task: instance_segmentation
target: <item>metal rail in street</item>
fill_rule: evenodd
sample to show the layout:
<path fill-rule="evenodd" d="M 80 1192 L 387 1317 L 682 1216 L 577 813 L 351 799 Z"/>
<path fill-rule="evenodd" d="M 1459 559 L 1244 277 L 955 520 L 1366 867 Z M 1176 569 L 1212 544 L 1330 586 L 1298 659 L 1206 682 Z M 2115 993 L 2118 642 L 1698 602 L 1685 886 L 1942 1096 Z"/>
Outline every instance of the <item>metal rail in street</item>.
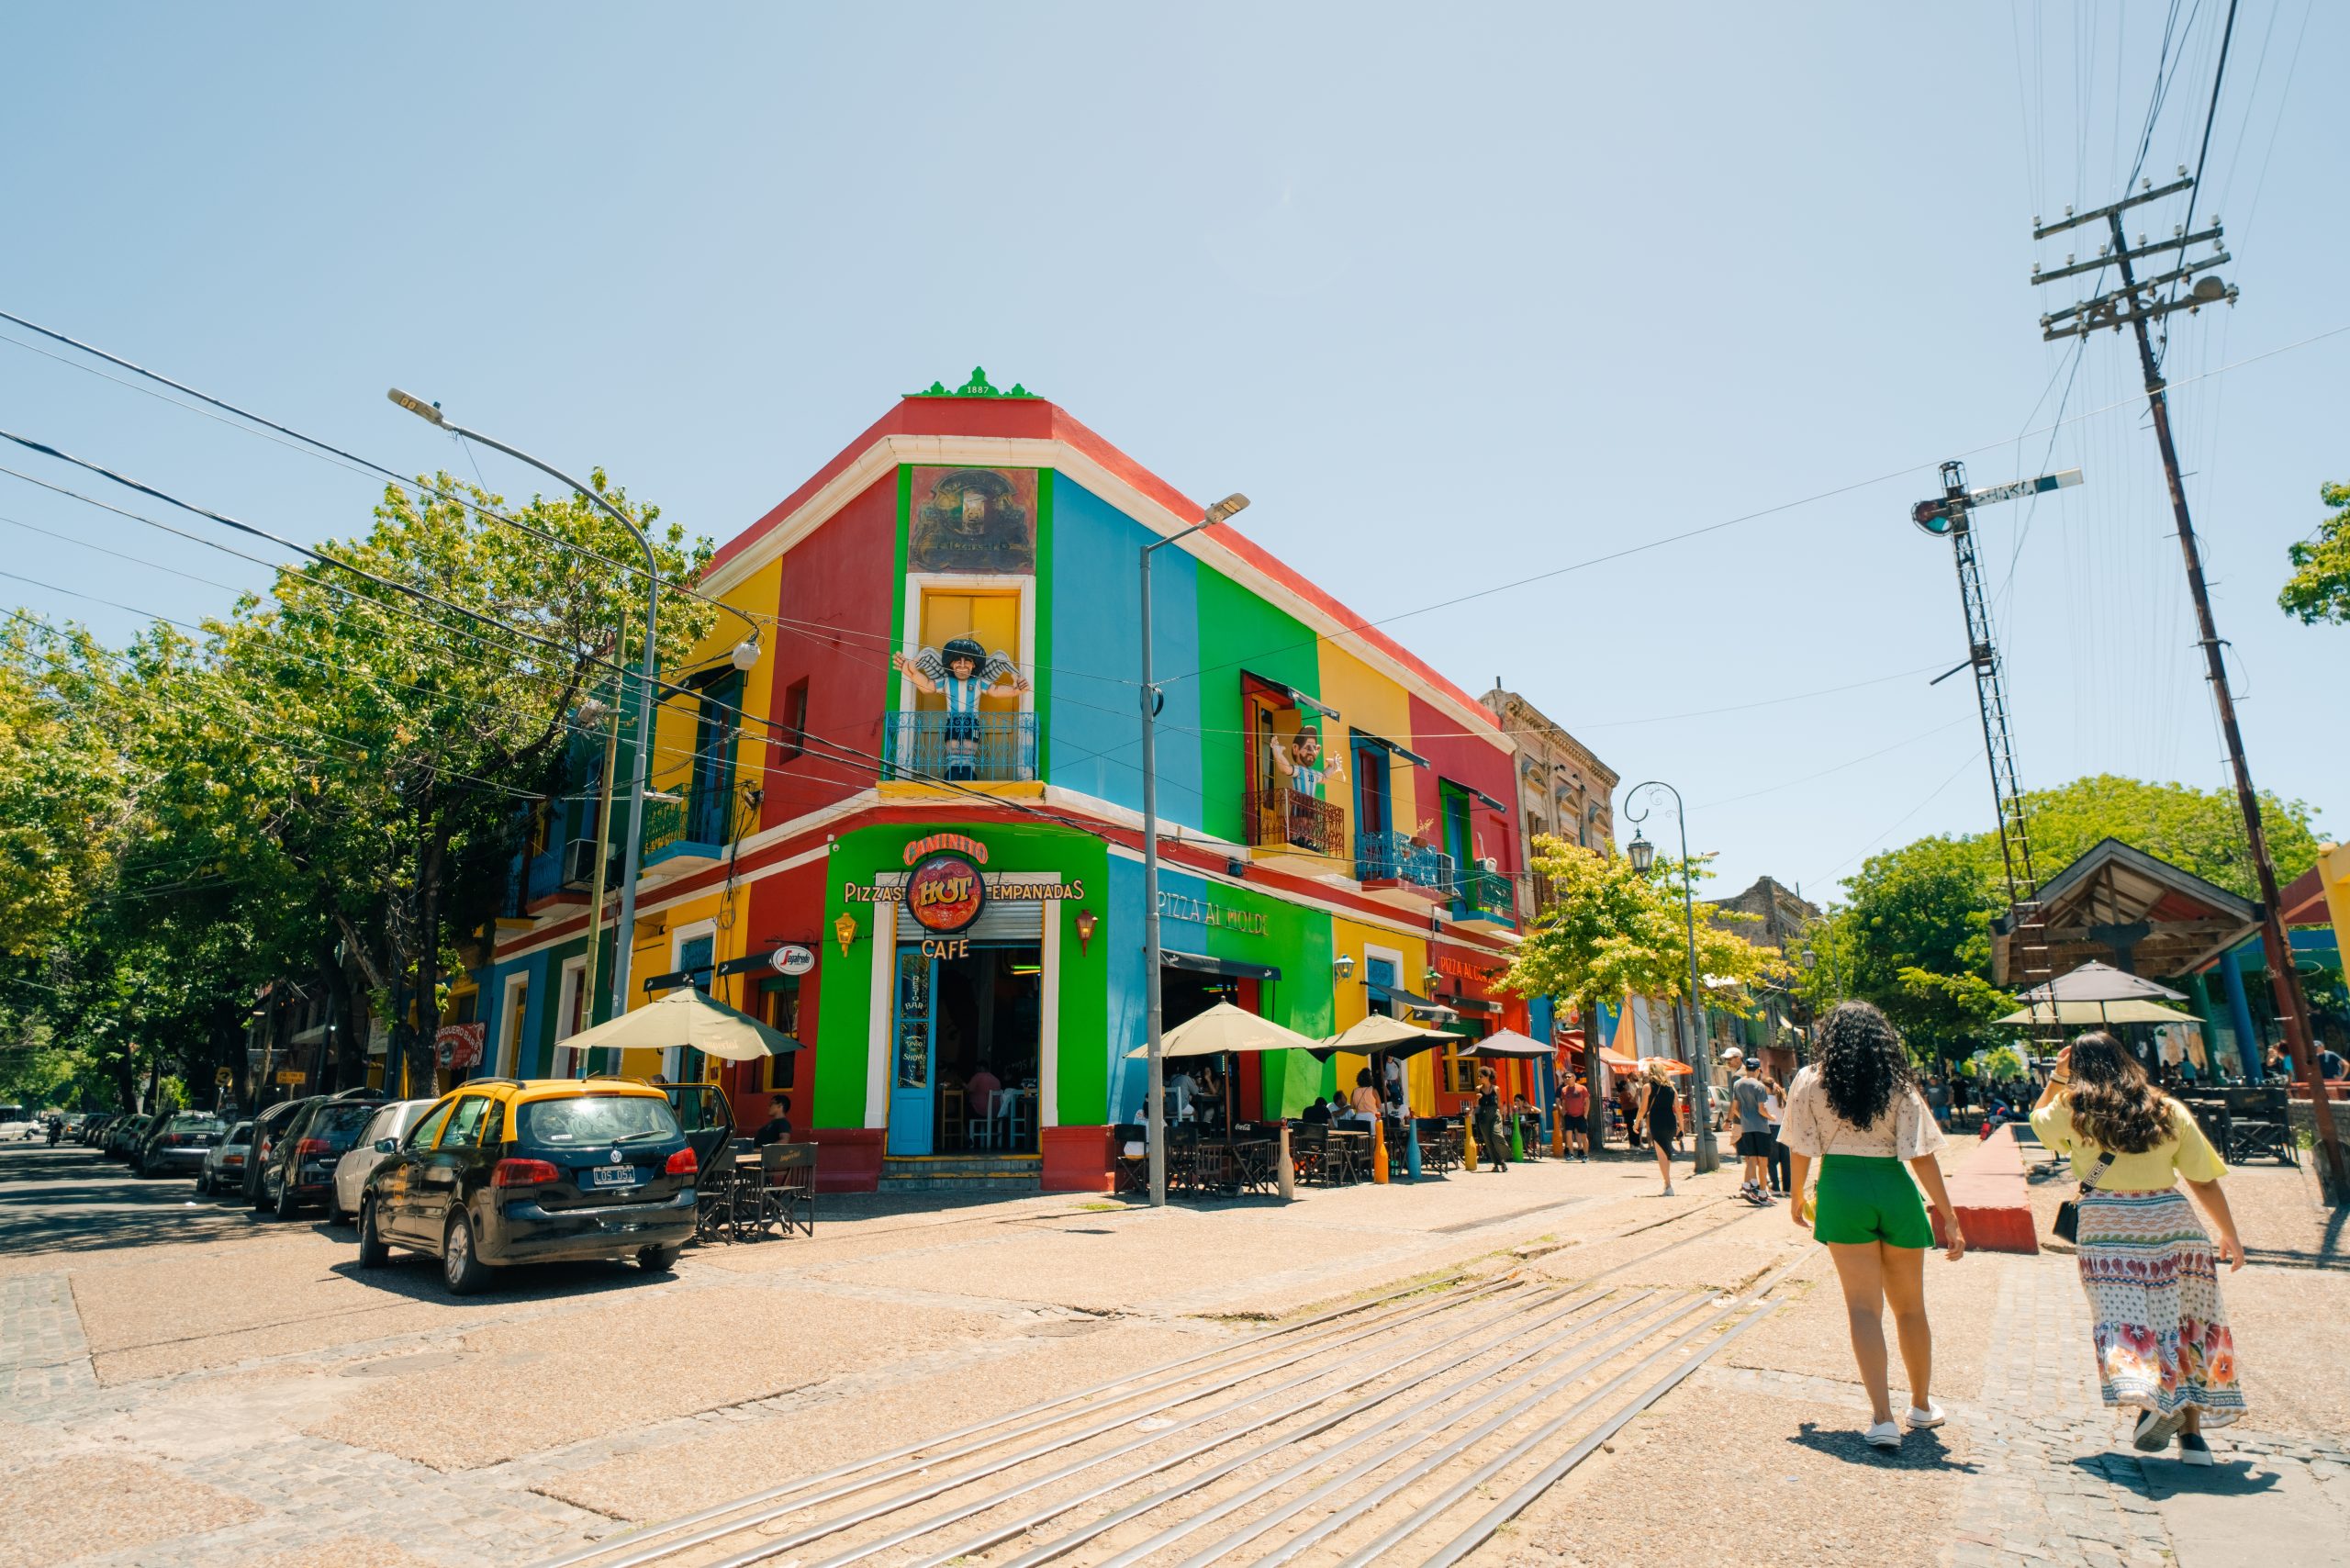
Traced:
<path fill-rule="evenodd" d="M 1249 1568 L 1362 1568 L 1382 1558 L 1450 1568 L 1572 1472 L 1605 1441 L 1772 1313 L 1775 1291 L 1810 1249 L 1735 1300 L 1676 1289 L 1602 1287 L 1594 1277 L 1551 1288 L 1510 1276 L 1392 1294 L 901 1447 L 555 1559 L 541 1568 L 743 1568 L 783 1560 L 793 1568 L 1041 1568 L 1061 1562 L 1090 1568 L 1203 1568 L 1260 1550 Z M 1713 1221 L 1707 1206 L 1611 1237 L 1620 1240 L 1662 1226 L 1684 1233 L 1603 1271 L 1614 1276 L 1713 1236 L 1745 1215 Z M 1495 1482 L 1516 1489 L 1473 1518 L 1463 1513 Z M 1371 1520 L 1394 1522 L 1366 1544 L 1359 1534 Z M 1214 1540 L 1183 1554 L 1178 1544 L 1214 1530 Z M 1440 1541 L 1425 1559 L 1411 1542 Z"/>

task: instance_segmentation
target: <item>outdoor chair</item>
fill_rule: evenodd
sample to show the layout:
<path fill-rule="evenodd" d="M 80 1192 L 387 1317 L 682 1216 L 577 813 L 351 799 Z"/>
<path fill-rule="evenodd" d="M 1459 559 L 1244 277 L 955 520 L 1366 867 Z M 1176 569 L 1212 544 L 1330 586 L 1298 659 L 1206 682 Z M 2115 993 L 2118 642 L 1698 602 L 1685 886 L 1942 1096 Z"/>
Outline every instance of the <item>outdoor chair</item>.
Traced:
<path fill-rule="evenodd" d="M 1117 1124 L 1113 1129 L 1113 1192 L 1121 1195 L 1147 1197 L 1149 1190 L 1149 1168 L 1147 1125 L 1138 1124 Z"/>
<path fill-rule="evenodd" d="M 779 1223 L 787 1237 L 796 1228 L 812 1238 L 815 1221 L 815 1178 L 819 1146 L 811 1143 L 776 1144 L 760 1150 L 760 1166 L 765 1181 L 759 1194 L 759 1228 Z"/>
<path fill-rule="evenodd" d="M 1327 1126 L 1324 1124 L 1301 1124 L 1292 1127 L 1291 1148 L 1294 1181 L 1304 1184 L 1327 1186 L 1336 1184 L 1338 1176 Z"/>
<path fill-rule="evenodd" d="M 2230 1089 L 2224 1094 L 2230 1123 L 2230 1142 L 2220 1146 L 2223 1159 L 2235 1163 L 2255 1155 L 2266 1155 L 2287 1164 L 2298 1164 L 2298 1154 L 2291 1128 L 2288 1092 L 2284 1086 Z"/>
<path fill-rule="evenodd" d="M 733 1226 L 737 1165 L 736 1151 L 731 1147 L 721 1147 L 698 1166 L 694 1239 L 699 1242 L 729 1239 Z"/>

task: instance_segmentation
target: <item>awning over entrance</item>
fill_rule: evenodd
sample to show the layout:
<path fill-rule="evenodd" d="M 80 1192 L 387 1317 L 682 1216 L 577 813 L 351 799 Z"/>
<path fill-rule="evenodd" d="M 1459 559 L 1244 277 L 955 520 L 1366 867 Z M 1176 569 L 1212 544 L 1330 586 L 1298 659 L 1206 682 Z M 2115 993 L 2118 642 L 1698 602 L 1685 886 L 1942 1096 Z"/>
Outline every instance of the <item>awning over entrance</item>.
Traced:
<path fill-rule="evenodd" d="M 1458 1016 L 1452 1007 L 1416 994 L 1400 986 L 1371 981 L 1366 983 L 1370 998 L 1438 1016 L 1448 1021 Z"/>
<path fill-rule="evenodd" d="M 1274 966 L 1162 949 L 1161 959 L 1163 967 L 1233 979 L 1250 979 L 1261 981 L 1279 981 L 1282 970 Z"/>

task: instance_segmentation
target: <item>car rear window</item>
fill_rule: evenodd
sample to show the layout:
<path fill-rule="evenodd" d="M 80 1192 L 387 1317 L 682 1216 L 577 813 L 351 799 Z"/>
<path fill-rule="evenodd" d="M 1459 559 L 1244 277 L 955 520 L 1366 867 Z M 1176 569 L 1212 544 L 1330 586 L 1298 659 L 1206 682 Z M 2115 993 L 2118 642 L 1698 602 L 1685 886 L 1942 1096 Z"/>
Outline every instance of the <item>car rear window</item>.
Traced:
<path fill-rule="evenodd" d="M 249 1140 L 253 1125 L 249 1121 L 238 1123 L 229 1135 L 227 1141 L 233 1143 L 241 1143 Z"/>
<path fill-rule="evenodd" d="M 585 1095 L 528 1102 L 519 1111 L 519 1141 L 527 1146 L 554 1148 L 645 1142 L 683 1137 L 666 1100 L 643 1096 Z"/>
<path fill-rule="evenodd" d="M 173 1115 L 167 1130 L 173 1133 L 185 1134 L 217 1133 L 223 1130 L 223 1124 L 214 1118 L 202 1114 L 181 1113 Z"/>
<path fill-rule="evenodd" d="M 352 1141 L 377 1107 L 364 1103 L 337 1105 L 322 1108 L 313 1120 L 306 1135 L 345 1144 Z"/>

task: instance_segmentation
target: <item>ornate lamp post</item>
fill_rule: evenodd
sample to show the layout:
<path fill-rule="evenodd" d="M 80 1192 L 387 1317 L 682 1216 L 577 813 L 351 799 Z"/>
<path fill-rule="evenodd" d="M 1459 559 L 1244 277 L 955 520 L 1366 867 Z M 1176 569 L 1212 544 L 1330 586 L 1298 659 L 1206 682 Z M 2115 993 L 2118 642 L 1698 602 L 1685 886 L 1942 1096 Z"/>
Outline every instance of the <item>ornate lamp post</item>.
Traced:
<path fill-rule="evenodd" d="M 1707 1026 L 1702 999 L 1694 917 L 1694 874 L 1686 838 L 1685 813 L 1678 790 L 1664 781 L 1651 780 L 1635 786 L 1625 795 L 1625 815 L 1636 825 L 1636 836 L 1626 851 L 1635 870 L 1645 875 L 1653 864 L 1655 849 L 1639 828 L 1647 812 L 1631 809 L 1635 800 L 1643 790 L 1661 790 L 1670 792 L 1675 803 L 1684 868 L 1684 913 L 1689 962 L 1689 1008 L 1692 1025 L 1688 1062 L 1695 1084 L 1705 1092 L 1702 1097 L 1693 1092 L 1693 1114 L 1696 1123 L 1695 1170 L 1700 1174 L 1717 1170 L 1719 1162 L 1711 1122 L 1711 1070 L 1707 1057 Z"/>

